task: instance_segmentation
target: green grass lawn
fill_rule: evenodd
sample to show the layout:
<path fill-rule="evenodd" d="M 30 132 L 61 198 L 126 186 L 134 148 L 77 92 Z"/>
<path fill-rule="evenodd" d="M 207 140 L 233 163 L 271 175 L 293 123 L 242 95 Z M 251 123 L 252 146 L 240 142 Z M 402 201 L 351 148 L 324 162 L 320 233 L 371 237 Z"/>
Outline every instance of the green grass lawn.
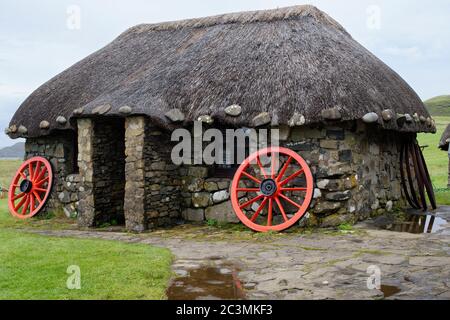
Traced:
<path fill-rule="evenodd" d="M 116 241 L 96 240 L 50 237 L 31 234 L 15 228 L 37 226 L 30 221 L 18 221 L 11 217 L 7 211 L 6 199 L 0 201 L 0 299 L 164 299 L 167 285 L 171 276 L 170 268 L 172 256 L 169 250 L 140 244 L 129 244 Z M 68 277 L 67 268 L 72 265 L 79 266 L 81 274 L 81 290 L 69 290 L 66 285 Z"/>
<path fill-rule="evenodd" d="M 28 233 L 22 229 L 30 228 L 37 229 L 75 229 L 74 221 L 63 216 L 57 216 L 50 219 L 39 217 L 23 221 L 12 217 L 8 210 L 7 199 L 0 199 L 0 299 L 164 299 L 167 285 L 171 276 L 171 266 L 172 256 L 169 250 L 146 245 L 122 243 L 115 241 L 62 238 L 41 236 Z M 14 174 L 22 161 L 12 160 L 0 160 L 0 185 L 7 188 Z M 67 268 L 72 265 L 79 266 L 81 274 L 81 290 L 69 290 L 66 285 L 68 277 Z"/>
<path fill-rule="evenodd" d="M 67 218 L 63 213 L 58 213 L 58 215 L 54 215 L 50 214 L 46 216 L 36 215 L 33 219 L 21 220 L 13 217 L 9 212 L 7 199 L 0 199 L 0 229 L 28 229 L 52 230 L 71 229 L 77 229 L 77 225 L 75 220 Z"/>
<path fill-rule="evenodd" d="M 450 116 L 446 117 L 433 117 L 436 121 L 437 131 L 436 135 L 430 134 L 418 134 L 419 145 L 428 145 L 429 147 L 424 150 L 424 154 L 436 193 L 437 200 L 438 204 L 445 205 L 450 205 L 450 191 L 447 187 L 448 179 L 448 157 L 447 152 L 441 151 L 438 147 L 439 141 L 442 134 L 446 127 L 450 122 Z"/>
<path fill-rule="evenodd" d="M 0 187 L 6 188 L 7 189 L 12 179 L 14 174 L 20 166 L 23 161 L 19 160 L 8 160 L 0 159 Z"/>
<path fill-rule="evenodd" d="M 0 229 L 0 299 L 164 299 L 166 286 L 171 275 L 170 269 L 171 255 L 169 251 L 165 249 L 151 247 L 147 245 L 129 244 L 114 241 L 58 238 L 34 235 L 11 230 Z M 81 290 L 69 290 L 66 284 L 68 277 L 67 268 L 72 265 L 80 267 Z"/>

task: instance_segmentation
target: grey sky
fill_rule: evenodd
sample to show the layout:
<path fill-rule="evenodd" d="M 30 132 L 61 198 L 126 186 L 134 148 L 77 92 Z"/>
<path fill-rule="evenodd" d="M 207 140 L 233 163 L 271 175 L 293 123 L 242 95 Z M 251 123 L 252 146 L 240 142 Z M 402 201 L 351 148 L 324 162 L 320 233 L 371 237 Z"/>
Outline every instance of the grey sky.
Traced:
<path fill-rule="evenodd" d="M 140 23 L 150 23 L 211 15 L 246 10 L 266 9 L 307 3 L 316 5 L 338 21 L 361 43 L 401 75 L 417 92 L 424 99 L 438 95 L 450 93 L 449 77 L 450 73 L 450 0 L 433 0 L 429 6 L 418 0 L 311 0 L 306 2 L 283 0 L 230 0 L 226 1 L 174 0 L 155 1 L 149 0 L 52 0 L 29 1 L 21 0 L 1 0 L 0 8 L 0 127 L 5 128 L 14 112 L 23 100 L 36 88 L 52 77 L 94 51 L 104 46 L 127 28 Z M 67 11 L 73 4 L 81 10 L 80 29 L 71 30 L 67 27 L 68 17 Z M 14 143 L 1 132 L 0 137 L 0 147 Z"/>

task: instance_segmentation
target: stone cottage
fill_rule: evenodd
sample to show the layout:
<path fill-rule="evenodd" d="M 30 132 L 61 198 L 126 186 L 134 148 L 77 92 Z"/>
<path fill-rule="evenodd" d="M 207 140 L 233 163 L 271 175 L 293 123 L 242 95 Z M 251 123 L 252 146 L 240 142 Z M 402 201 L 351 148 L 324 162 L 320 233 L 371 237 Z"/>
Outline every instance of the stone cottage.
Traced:
<path fill-rule="evenodd" d="M 450 150 L 449 146 L 450 142 L 450 124 L 449 124 L 444 132 L 442 136 L 439 144 L 439 148 L 443 150 L 448 152 L 449 159 L 448 178 L 448 188 L 450 188 Z"/>
<path fill-rule="evenodd" d="M 301 223 L 313 226 L 331 226 L 358 220 L 405 205 L 400 185 L 399 148 L 403 142 L 415 139 L 418 132 L 435 132 L 435 124 L 418 96 L 402 78 L 352 38 L 340 24 L 315 7 L 305 5 L 265 11 L 244 12 L 190 20 L 136 26 L 126 31 L 104 48 L 94 53 L 42 85 L 19 108 L 5 132 L 12 138 L 26 137 L 26 158 L 39 155 L 51 160 L 55 173 L 53 193 L 46 210 L 62 209 L 69 215 L 77 217 L 80 226 L 97 226 L 106 222 L 124 224 L 129 230 L 137 232 L 183 221 L 201 221 L 210 220 L 238 222 L 228 198 L 234 166 L 176 165 L 171 162 L 171 132 L 177 128 L 192 129 L 194 121 L 201 121 L 205 128 L 279 128 L 282 145 L 299 153 L 308 161 L 315 178 L 314 198 L 307 216 Z"/>

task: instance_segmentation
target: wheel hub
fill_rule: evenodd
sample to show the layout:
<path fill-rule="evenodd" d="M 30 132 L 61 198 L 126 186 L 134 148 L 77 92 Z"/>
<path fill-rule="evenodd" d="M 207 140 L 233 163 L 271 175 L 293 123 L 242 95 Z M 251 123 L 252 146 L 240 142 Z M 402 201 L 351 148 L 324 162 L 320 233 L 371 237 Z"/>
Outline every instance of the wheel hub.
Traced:
<path fill-rule="evenodd" d="M 260 190 L 263 195 L 269 197 L 273 196 L 277 191 L 277 186 L 276 182 L 272 179 L 266 179 L 261 183 Z"/>
<path fill-rule="evenodd" d="M 20 187 L 19 187 L 21 192 L 25 193 L 29 193 L 31 191 L 32 187 L 32 182 L 29 180 L 24 180 L 20 183 Z"/>

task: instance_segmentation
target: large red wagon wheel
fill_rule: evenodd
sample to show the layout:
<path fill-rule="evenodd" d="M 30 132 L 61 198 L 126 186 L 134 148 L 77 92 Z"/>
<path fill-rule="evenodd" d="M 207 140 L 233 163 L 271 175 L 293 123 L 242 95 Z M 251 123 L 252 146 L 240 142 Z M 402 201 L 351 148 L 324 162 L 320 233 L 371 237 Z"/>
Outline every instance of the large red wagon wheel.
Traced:
<path fill-rule="evenodd" d="M 314 186 L 313 177 L 310 169 L 305 160 L 294 151 L 279 147 L 271 147 L 255 153 L 245 160 L 238 169 L 234 177 L 231 190 L 231 199 L 234 210 L 240 221 L 253 230 L 261 232 L 280 231 L 288 229 L 300 220 L 308 210 L 313 196 Z"/>
<path fill-rule="evenodd" d="M 15 216 L 21 219 L 27 219 L 39 213 L 46 203 L 50 194 L 53 181 L 52 167 L 47 159 L 40 157 L 33 157 L 22 164 L 13 179 L 9 189 L 9 208 L 11 213 Z"/>

